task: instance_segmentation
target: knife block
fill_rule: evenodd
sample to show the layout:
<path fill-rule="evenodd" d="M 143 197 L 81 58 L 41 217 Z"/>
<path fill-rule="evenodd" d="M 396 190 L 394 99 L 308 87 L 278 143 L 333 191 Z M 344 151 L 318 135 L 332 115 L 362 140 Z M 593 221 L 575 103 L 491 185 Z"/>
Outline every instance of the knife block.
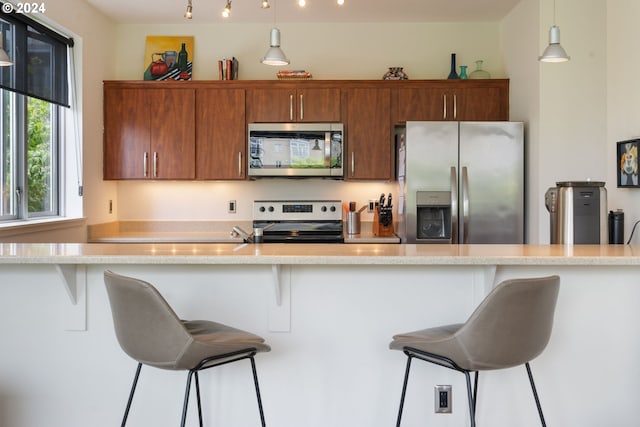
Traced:
<path fill-rule="evenodd" d="M 380 222 L 380 209 L 378 205 L 374 210 L 374 215 L 373 219 L 372 230 L 374 235 L 380 237 L 393 237 L 394 235 L 393 219 L 392 216 L 389 225 L 385 225 Z M 391 215 L 390 211 L 388 215 Z"/>

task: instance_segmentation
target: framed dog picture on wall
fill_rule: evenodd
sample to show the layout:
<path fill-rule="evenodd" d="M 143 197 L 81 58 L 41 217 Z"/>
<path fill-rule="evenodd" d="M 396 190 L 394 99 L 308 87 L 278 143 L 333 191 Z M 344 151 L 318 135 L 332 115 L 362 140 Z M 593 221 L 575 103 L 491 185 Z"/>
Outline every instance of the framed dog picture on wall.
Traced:
<path fill-rule="evenodd" d="M 640 188 L 638 180 L 638 151 L 640 143 L 640 137 L 639 139 L 635 139 L 617 142 L 617 187 L 627 187 Z"/>

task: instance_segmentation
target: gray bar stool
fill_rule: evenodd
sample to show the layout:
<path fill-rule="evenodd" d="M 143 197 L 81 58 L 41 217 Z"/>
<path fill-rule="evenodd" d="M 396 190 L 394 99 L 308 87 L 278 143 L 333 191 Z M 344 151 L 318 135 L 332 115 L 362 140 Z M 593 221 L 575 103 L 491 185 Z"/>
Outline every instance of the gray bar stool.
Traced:
<path fill-rule="evenodd" d="M 471 426 L 475 427 L 475 416 L 477 399 L 478 371 L 495 370 L 525 365 L 542 425 L 546 426 L 538 395 L 530 368 L 529 361 L 540 355 L 547 345 L 550 337 L 560 282 L 558 275 L 548 277 L 506 280 L 494 288 L 464 324 L 449 325 L 396 335 L 390 345 L 391 349 L 403 351 L 408 356 L 396 427 L 400 426 L 412 358 L 419 359 L 462 372 L 466 378 Z M 473 391 L 471 387 L 470 371 L 475 373 Z"/>
<path fill-rule="evenodd" d="M 121 426 L 125 426 L 142 365 L 146 365 L 169 370 L 186 370 L 188 373 L 182 413 L 181 426 L 185 426 L 192 376 L 195 377 L 195 383 L 200 427 L 203 425 L 202 418 L 198 372 L 202 370 L 246 359 L 250 359 L 262 427 L 265 423 L 254 358 L 255 353 L 270 351 L 270 347 L 259 336 L 215 322 L 202 320 L 188 321 L 179 319 L 175 313 L 155 287 L 145 281 L 116 274 L 110 271 L 105 271 L 104 278 L 109 299 L 117 338 L 122 349 L 138 363 Z"/>

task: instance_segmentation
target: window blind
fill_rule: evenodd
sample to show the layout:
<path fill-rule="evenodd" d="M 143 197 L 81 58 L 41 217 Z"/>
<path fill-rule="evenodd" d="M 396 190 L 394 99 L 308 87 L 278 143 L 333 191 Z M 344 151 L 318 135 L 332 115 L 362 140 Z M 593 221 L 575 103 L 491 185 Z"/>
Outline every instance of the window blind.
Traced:
<path fill-rule="evenodd" d="M 18 93 L 57 104 L 66 107 L 70 107 L 69 98 L 68 52 L 73 45 L 73 39 L 65 37 L 42 24 L 23 14 L 14 13 L 0 15 L 0 30 L 2 34 L 2 45 L 15 65 L 0 68 L 0 87 Z"/>

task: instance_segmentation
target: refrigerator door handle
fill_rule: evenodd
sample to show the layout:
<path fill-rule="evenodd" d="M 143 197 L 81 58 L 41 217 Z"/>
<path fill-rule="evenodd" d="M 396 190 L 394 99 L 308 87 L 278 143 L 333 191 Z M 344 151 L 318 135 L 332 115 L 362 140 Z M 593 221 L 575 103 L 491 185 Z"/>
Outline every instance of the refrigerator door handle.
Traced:
<path fill-rule="evenodd" d="M 461 179 L 462 183 L 462 210 L 463 222 L 462 239 L 462 243 L 468 244 L 469 238 L 469 195 L 468 174 L 467 167 L 463 165 L 462 170 L 462 175 Z"/>
<path fill-rule="evenodd" d="M 452 166 L 450 169 L 450 175 L 451 197 L 451 243 L 456 244 L 458 243 L 458 193 L 457 172 L 456 167 Z"/>

